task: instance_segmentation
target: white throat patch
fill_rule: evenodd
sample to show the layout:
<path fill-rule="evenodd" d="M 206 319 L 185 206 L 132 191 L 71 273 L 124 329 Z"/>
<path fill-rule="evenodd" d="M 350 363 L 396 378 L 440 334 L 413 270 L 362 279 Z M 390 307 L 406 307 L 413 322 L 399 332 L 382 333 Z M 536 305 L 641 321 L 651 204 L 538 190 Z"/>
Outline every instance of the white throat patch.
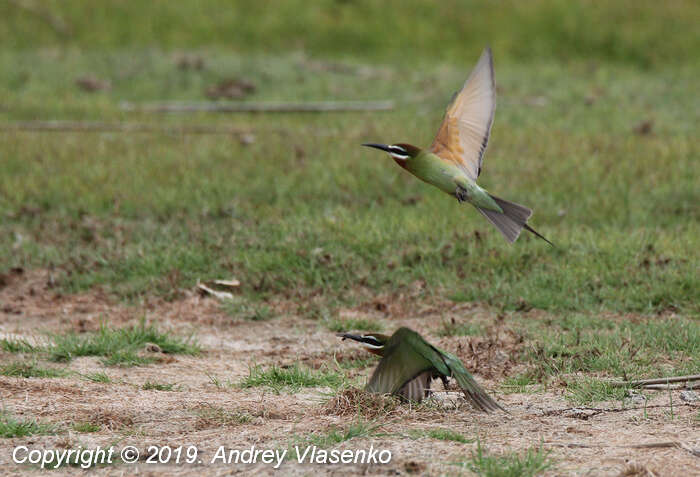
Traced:
<path fill-rule="evenodd" d="M 401 160 L 406 160 L 410 157 L 408 155 L 404 155 L 395 153 L 393 152 L 389 152 L 389 153 L 394 159 Z"/>

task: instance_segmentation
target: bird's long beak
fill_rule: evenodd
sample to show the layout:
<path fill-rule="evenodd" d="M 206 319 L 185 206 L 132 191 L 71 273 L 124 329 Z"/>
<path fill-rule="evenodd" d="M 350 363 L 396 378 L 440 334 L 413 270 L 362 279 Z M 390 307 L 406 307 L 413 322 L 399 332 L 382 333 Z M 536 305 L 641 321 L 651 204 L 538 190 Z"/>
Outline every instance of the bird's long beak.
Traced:
<path fill-rule="evenodd" d="M 361 342 L 363 341 L 363 337 L 359 335 L 356 335 L 348 333 L 336 333 L 336 336 L 341 337 L 343 341 L 344 340 L 346 339 L 350 339 Z"/>
<path fill-rule="evenodd" d="M 363 146 L 370 147 L 385 151 L 386 152 L 390 152 L 389 146 L 384 144 L 370 143 L 365 143 L 361 145 Z"/>

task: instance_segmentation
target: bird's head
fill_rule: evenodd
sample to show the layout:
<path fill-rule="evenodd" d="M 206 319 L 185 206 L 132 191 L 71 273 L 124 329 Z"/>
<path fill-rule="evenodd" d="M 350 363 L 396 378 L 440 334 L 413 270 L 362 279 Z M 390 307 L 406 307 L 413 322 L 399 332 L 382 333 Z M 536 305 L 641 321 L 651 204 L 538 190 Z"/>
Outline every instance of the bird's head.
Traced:
<path fill-rule="evenodd" d="M 416 157 L 420 153 L 421 149 L 415 146 L 409 144 L 401 143 L 389 145 L 373 143 L 364 143 L 363 146 L 375 148 L 387 152 L 395 161 L 401 165 L 407 161 Z"/>
<path fill-rule="evenodd" d="M 377 355 L 382 356 L 387 342 L 389 340 L 389 336 L 377 333 L 371 333 L 358 335 L 347 333 L 338 333 L 337 336 L 341 337 L 343 340 L 350 339 L 360 342 L 372 353 Z"/>

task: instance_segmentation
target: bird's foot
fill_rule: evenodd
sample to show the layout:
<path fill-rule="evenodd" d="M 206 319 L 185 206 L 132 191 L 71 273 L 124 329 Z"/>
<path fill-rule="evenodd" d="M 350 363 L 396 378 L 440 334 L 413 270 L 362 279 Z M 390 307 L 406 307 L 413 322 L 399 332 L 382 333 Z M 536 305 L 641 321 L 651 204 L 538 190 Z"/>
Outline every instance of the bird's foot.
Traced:
<path fill-rule="evenodd" d="M 464 202 L 468 200 L 468 191 L 460 186 L 457 186 L 455 193 L 455 196 L 460 203 Z"/>

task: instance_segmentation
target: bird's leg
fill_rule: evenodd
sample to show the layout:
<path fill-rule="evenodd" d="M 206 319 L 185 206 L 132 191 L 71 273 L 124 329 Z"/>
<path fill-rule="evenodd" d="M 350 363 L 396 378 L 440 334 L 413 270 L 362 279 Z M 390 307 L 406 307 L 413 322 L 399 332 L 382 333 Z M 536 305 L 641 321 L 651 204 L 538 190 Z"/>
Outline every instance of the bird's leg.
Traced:
<path fill-rule="evenodd" d="M 457 185 L 455 193 L 455 196 L 460 203 L 464 202 L 468 200 L 468 194 L 467 190 L 459 185 Z"/>
<path fill-rule="evenodd" d="M 443 386 L 445 391 L 448 391 L 449 387 L 449 385 L 448 378 L 445 376 L 440 376 L 441 380 L 442 380 Z"/>

